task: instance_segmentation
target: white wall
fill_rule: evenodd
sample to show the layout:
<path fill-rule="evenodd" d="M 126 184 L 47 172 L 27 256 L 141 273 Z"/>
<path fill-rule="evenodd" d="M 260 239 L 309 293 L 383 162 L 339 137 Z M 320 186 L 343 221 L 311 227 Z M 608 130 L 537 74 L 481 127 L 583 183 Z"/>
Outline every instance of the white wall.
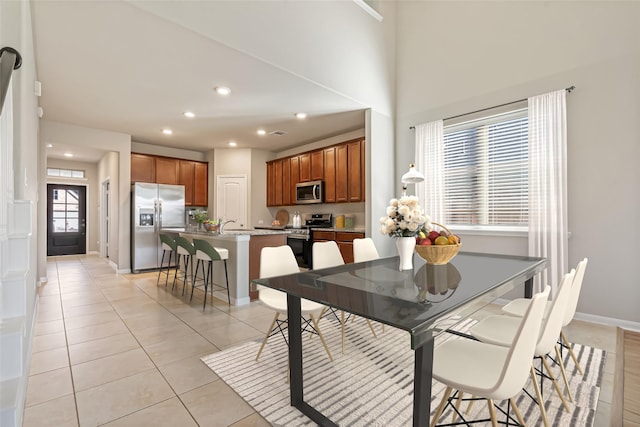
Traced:
<path fill-rule="evenodd" d="M 58 159 L 48 159 L 46 168 L 56 168 L 76 170 L 83 170 L 85 173 L 85 179 L 76 179 L 57 177 L 46 177 L 47 184 L 51 183 L 82 186 L 86 186 L 86 230 L 87 244 L 86 248 L 87 252 L 99 252 L 98 242 L 100 238 L 99 231 L 99 223 L 100 183 L 98 179 L 98 171 L 97 164 L 93 163 L 81 162 Z"/>
<path fill-rule="evenodd" d="M 568 156 L 569 226 L 571 233 L 569 244 L 569 262 L 572 267 L 584 256 L 590 259 L 578 308 L 579 312 L 640 323 L 640 275 L 633 262 L 640 250 L 640 229 L 637 224 L 640 217 L 640 175 L 637 163 L 640 156 L 640 84 L 640 2 L 399 2 L 398 7 L 398 84 L 396 168 L 406 165 L 413 158 L 414 136 L 409 126 L 455 115 L 575 85 L 577 90 L 568 95 Z M 463 247 L 496 252 L 526 252 L 526 239 L 463 236 Z"/>

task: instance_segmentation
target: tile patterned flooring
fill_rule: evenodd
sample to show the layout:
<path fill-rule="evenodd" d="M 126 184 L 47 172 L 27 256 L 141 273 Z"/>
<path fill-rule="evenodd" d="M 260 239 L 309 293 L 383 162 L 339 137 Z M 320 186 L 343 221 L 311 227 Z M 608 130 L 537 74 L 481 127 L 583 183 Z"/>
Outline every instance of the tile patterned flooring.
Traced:
<path fill-rule="evenodd" d="M 272 318 L 272 312 L 257 302 L 241 307 L 229 307 L 226 302 L 216 299 L 202 311 L 202 292 L 197 291 L 190 305 L 188 295 L 181 297 L 181 287 L 171 292 L 171 286 L 156 285 L 157 273 L 117 275 L 105 260 L 94 255 L 53 257 L 48 259 L 48 282 L 39 289 L 40 298 L 32 349 L 32 355 L 23 426 L 179 426 L 269 426 L 266 421 L 200 361 L 201 356 L 263 337 Z M 603 348 L 608 352 L 604 379 L 596 417 L 596 426 L 609 426 L 616 342 L 615 328 L 576 320 L 568 327 L 567 336 L 576 342 Z"/>

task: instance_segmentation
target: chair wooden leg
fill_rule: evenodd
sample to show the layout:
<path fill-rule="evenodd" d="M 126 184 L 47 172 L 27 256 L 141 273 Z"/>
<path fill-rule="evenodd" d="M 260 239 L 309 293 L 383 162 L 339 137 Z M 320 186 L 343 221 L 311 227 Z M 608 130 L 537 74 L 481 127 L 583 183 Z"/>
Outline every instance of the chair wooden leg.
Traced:
<path fill-rule="evenodd" d="M 549 424 L 540 389 L 537 379 L 537 376 L 533 364 L 530 369 L 530 373 L 536 394 L 537 399 L 539 408 L 541 412 L 541 417 L 543 421 L 545 427 L 549 427 Z"/>
<path fill-rule="evenodd" d="M 547 372 L 551 378 L 554 388 L 556 391 L 562 402 L 564 409 L 568 412 L 570 412 L 570 409 L 563 394 L 549 365 L 547 361 L 546 362 L 546 357 L 542 357 L 542 362 Z"/>
<path fill-rule="evenodd" d="M 561 337 L 568 349 L 569 353 L 575 364 L 578 370 L 581 375 L 584 375 L 583 369 L 581 367 L 574 352 L 573 351 L 571 344 L 567 338 L 563 330 L 561 330 Z"/>
<path fill-rule="evenodd" d="M 565 385 L 566 391 L 567 389 L 568 396 L 571 402 L 574 403 L 574 399 L 571 391 L 566 372 L 563 362 L 561 358 L 560 352 L 557 343 L 554 347 L 556 355 L 556 357 L 560 366 L 561 371 Z"/>
<path fill-rule="evenodd" d="M 511 398 L 510 401 L 512 407 L 517 418 L 519 423 L 524 427 L 526 427 L 526 424 L 519 409 L 516 404 L 515 399 Z"/>
<path fill-rule="evenodd" d="M 443 398 L 440 403 L 433 418 L 431 422 L 430 427 L 435 427 L 436 424 L 443 412 L 449 397 L 450 396 L 452 391 L 452 387 L 451 386 L 447 386 L 444 393 Z"/>
<path fill-rule="evenodd" d="M 267 332 L 260 348 L 258 352 L 256 357 L 256 361 L 258 360 L 269 337 L 271 333 L 272 332 L 278 318 L 279 314 L 277 311 Z"/>
<path fill-rule="evenodd" d="M 456 419 L 460 406 L 464 393 L 465 392 L 459 391 L 458 392 L 458 393 L 455 405 L 456 411 L 453 411 L 451 422 L 452 423 L 454 423 Z"/>
<path fill-rule="evenodd" d="M 490 414 L 492 427 L 498 427 L 498 425 L 495 408 L 494 403 L 492 399 L 487 399 L 487 404 L 489 411 Z"/>
<path fill-rule="evenodd" d="M 465 412 L 466 415 L 469 415 L 472 407 L 475 401 L 475 395 L 472 395 L 471 398 L 473 400 L 469 400 L 469 403 L 466 411 Z"/>
<path fill-rule="evenodd" d="M 328 355 L 330 361 L 333 361 L 333 358 L 329 349 L 325 341 L 324 337 L 319 328 L 318 323 L 318 322 L 313 315 L 310 315 L 311 320 L 316 331 Z"/>
<path fill-rule="evenodd" d="M 377 339 L 378 338 L 376 334 L 372 324 L 370 320 L 368 319 L 366 319 L 366 321 L 374 337 L 375 338 Z"/>

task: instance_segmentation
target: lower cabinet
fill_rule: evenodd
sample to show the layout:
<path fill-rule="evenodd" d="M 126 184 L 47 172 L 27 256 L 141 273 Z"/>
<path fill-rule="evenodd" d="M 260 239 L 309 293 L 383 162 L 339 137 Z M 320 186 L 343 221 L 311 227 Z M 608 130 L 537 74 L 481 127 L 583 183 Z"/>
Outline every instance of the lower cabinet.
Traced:
<path fill-rule="evenodd" d="M 343 259 L 345 263 L 354 263 L 353 246 L 353 240 L 359 238 L 364 238 L 365 234 L 360 232 L 338 231 L 323 231 L 313 230 L 313 242 L 330 241 L 336 241 L 341 253 Z"/>

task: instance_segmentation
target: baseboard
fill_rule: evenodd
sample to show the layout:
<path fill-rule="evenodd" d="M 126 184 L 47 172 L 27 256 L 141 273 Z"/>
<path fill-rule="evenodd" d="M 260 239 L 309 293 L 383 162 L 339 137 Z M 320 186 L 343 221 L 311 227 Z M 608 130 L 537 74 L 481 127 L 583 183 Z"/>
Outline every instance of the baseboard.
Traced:
<path fill-rule="evenodd" d="M 99 255 L 99 252 L 97 251 L 89 251 L 88 250 L 87 255 Z"/>
<path fill-rule="evenodd" d="M 129 274 L 131 273 L 131 269 L 116 269 L 116 272 L 119 274 Z"/>
<path fill-rule="evenodd" d="M 42 277 L 40 277 L 37 284 L 37 287 L 39 287 L 47 283 L 48 283 L 48 277 L 44 276 Z"/>
<path fill-rule="evenodd" d="M 640 323 L 619 319 L 602 316 L 595 315 L 586 313 L 576 312 L 574 318 L 575 319 L 580 320 L 612 326 L 620 327 L 628 330 L 632 330 L 640 332 Z M 501 298 L 494 301 L 495 304 L 500 305 L 504 305 L 510 302 L 510 300 Z"/>

